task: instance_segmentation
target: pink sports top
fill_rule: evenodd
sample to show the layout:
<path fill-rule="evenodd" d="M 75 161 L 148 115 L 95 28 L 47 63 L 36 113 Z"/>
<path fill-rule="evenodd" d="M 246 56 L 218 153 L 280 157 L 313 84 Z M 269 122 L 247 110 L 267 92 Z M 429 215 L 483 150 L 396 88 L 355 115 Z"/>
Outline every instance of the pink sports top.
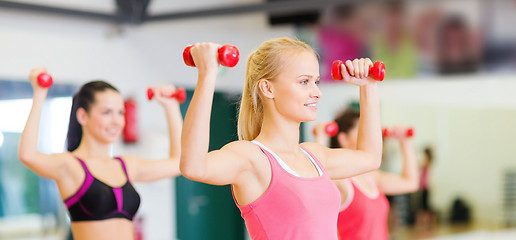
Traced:
<path fill-rule="evenodd" d="M 320 177 L 306 178 L 296 176 L 281 166 L 284 162 L 276 155 L 259 142 L 252 141 L 257 144 L 268 159 L 271 167 L 271 179 L 267 190 L 255 201 L 245 206 L 241 206 L 235 201 L 245 222 L 251 238 L 255 240 L 270 239 L 284 240 L 288 239 L 319 240 L 337 240 L 337 219 L 340 200 L 340 193 L 318 160 L 304 148 L 300 147 L 302 151 L 306 154 L 318 169 Z"/>
<path fill-rule="evenodd" d="M 389 207 L 389 203 L 383 192 L 380 191 L 370 176 L 366 176 L 369 178 L 370 182 L 375 188 L 376 192 L 371 195 L 363 192 L 358 186 L 354 178 L 346 181 L 348 192 L 348 197 L 341 207 L 338 218 L 338 232 L 340 240 L 388 240 L 387 217 Z"/>

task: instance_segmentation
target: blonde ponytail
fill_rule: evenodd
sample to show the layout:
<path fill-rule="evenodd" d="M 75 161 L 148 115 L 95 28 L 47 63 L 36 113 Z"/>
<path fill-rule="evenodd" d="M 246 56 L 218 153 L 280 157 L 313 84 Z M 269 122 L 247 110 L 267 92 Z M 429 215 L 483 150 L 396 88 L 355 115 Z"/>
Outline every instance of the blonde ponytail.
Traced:
<path fill-rule="evenodd" d="M 250 55 L 247 61 L 245 77 L 245 82 L 239 110 L 238 127 L 238 135 L 240 140 L 252 140 L 257 137 L 261 130 L 263 118 L 263 106 L 261 96 L 258 88 L 258 84 L 261 79 L 266 79 L 272 82 L 279 74 L 285 57 L 289 53 L 294 53 L 304 51 L 309 51 L 316 55 L 311 47 L 303 42 L 287 38 L 279 38 L 263 42 L 259 48 Z"/>

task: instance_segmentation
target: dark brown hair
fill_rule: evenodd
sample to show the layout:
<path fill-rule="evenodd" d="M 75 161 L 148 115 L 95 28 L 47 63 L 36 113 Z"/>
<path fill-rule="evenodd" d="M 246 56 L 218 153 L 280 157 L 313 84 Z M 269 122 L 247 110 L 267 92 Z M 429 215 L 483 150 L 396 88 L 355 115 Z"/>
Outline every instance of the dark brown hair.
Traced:
<path fill-rule="evenodd" d="M 360 113 L 359 111 L 355 109 L 349 108 L 344 111 L 337 116 L 334 121 L 337 123 L 339 129 L 339 133 L 343 132 L 347 134 L 353 128 L 356 123 L 356 120 L 360 118 Z M 333 137 L 330 138 L 330 148 L 339 148 L 341 147 L 338 141 L 338 134 Z"/>
<path fill-rule="evenodd" d="M 95 101 L 95 94 L 98 92 L 102 92 L 106 90 L 113 90 L 119 92 L 115 87 L 106 82 L 98 80 L 100 81 L 92 81 L 87 83 L 83 85 L 80 89 L 73 97 L 72 105 L 67 136 L 67 150 L 71 152 L 75 150 L 80 144 L 82 137 L 82 127 L 79 123 L 77 119 L 77 109 L 82 108 L 87 112 L 89 111 L 90 107 Z"/>

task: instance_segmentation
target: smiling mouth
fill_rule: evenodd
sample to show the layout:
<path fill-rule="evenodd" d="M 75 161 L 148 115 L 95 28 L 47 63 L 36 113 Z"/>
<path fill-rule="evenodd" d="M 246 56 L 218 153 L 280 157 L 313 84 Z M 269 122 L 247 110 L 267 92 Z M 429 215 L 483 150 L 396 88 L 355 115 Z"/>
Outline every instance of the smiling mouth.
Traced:
<path fill-rule="evenodd" d="M 112 135 L 115 135 L 119 133 L 121 131 L 118 129 L 108 129 L 108 131 L 107 132 Z"/>
<path fill-rule="evenodd" d="M 309 104 L 304 104 L 304 106 L 309 107 L 317 107 L 317 104 L 315 103 L 307 103 Z"/>

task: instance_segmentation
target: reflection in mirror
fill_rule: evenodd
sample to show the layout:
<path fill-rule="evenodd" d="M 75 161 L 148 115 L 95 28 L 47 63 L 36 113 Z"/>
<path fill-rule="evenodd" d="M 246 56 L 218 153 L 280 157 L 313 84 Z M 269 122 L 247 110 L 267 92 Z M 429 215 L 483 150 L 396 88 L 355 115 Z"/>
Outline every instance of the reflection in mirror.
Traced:
<path fill-rule="evenodd" d="M 0 238 L 5 239 L 23 238 L 59 235 L 65 235 L 68 230 L 68 222 L 63 204 L 59 197 L 58 191 L 55 182 L 38 176 L 23 165 L 18 158 L 18 143 L 32 104 L 32 90 L 28 82 L 8 81 L 0 81 L 0 112 L 2 116 L 0 120 Z M 62 152 L 64 148 L 69 114 L 71 106 L 71 96 L 76 87 L 69 85 L 55 84 L 49 92 L 48 98 L 45 102 L 41 119 L 40 137 L 48 140 L 40 143 L 38 147 L 41 152 L 49 153 Z"/>
<path fill-rule="evenodd" d="M 430 147 L 433 159 L 425 175 L 428 187 L 428 203 L 435 215 L 423 217 L 420 213 L 421 193 L 411 195 L 404 200 L 394 201 L 397 220 L 388 223 L 401 225 L 408 224 L 418 231 L 417 221 L 423 221 L 423 230 L 434 224 L 457 226 L 460 231 L 472 231 L 481 229 L 498 230 L 508 227 L 514 227 L 515 221 L 514 216 L 510 214 L 514 202 L 508 204 L 507 200 L 514 196 L 513 188 L 516 184 L 513 171 L 516 167 L 516 152 L 514 148 L 514 137 L 516 133 L 516 101 L 513 94 L 516 83 L 511 75 L 486 76 L 482 75 L 463 75 L 410 82 L 386 81 L 379 84 L 382 126 L 392 126 L 399 124 L 413 126 L 415 130 L 413 144 L 420 167 L 422 167 L 427 158 L 424 150 Z M 318 103 L 318 121 L 331 121 L 337 113 L 359 99 L 357 87 L 344 84 L 334 83 L 320 86 L 323 96 Z M 381 169 L 389 172 L 401 173 L 402 156 L 397 142 L 384 139 L 384 156 Z M 314 140 L 311 129 L 316 122 L 308 122 L 304 130 L 308 140 Z M 430 236 L 436 236 L 434 231 Z"/>

